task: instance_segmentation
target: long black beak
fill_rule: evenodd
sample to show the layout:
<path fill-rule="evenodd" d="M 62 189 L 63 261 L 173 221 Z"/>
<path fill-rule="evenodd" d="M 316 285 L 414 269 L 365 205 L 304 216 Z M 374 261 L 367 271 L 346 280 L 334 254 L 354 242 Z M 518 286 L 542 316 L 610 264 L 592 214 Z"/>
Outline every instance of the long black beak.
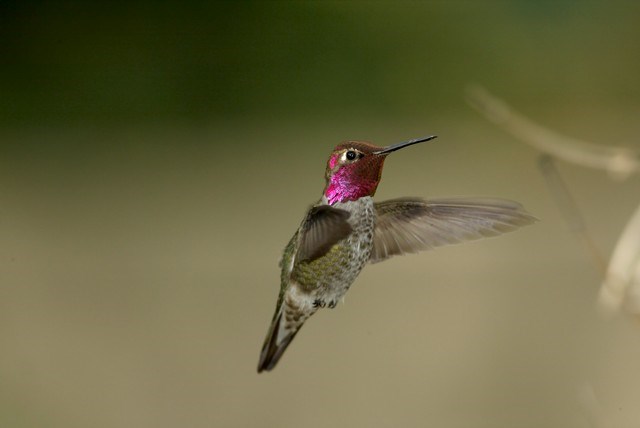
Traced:
<path fill-rule="evenodd" d="M 438 137 L 435 135 L 430 136 L 421 138 L 414 139 L 407 141 L 395 144 L 388 146 L 381 150 L 373 153 L 377 155 L 386 154 L 414 144 L 429 141 Z"/>

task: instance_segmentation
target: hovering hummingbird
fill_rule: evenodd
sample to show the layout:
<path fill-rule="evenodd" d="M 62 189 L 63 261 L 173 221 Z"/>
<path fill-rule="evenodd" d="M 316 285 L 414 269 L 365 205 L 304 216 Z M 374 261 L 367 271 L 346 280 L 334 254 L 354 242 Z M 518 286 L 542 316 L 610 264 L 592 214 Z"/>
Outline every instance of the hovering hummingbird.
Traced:
<path fill-rule="evenodd" d="M 498 235 L 532 223 L 537 219 L 525 211 L 520 204 L 508 200 L 467 198 L 432 200 L 426 201 L 419 198 L 402 198 L 374 203 L 373 197 L 380 182 L 384 161 L 390 153 L 408 146 L 434 139 L 434 135 L 384 147 L 376 146 L 368 142 L 352 141 L 344 142 L 335 147 L 328 160 L 325 174 L 326 184 L 321 199 L 310 208 L 300 226 L 286 247 L 281 262 L 281 286 L 274 315 L 260 355 L 258 371 L 272 370 L 305 321 L 320 308 L 334 308 L 367 263 L 377 263 L 392 256 L 421 251 L 444 245 Z"/>

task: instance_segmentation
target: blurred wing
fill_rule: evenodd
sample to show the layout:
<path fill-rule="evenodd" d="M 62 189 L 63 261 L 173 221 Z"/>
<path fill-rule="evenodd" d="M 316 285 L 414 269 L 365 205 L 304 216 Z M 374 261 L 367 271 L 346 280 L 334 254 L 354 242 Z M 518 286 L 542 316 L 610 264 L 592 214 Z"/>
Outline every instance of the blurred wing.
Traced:
<path fill-rule="evenodd" d="M 536 218 L 526 212 L 520 204 L 508 200 L 476 198 L 443 199 L 426 201 L 415 198 L 401 198 L 374 204 L 377 214 L 372 254 L 369 262 L 375 263 L 396 255 L 419 252 L 440 246 L 458 243 L 498 235 L 535 222 Z"/>
<path fill-rule="evenodd" d="M 327 253 L 333 245 L 346 237 L 351 233 L 352 229 L 348 221 L 350 214 L 349 212 L 326 205 L 321 205 L 312 207 L 303 223 L 301 230 L 300 243 L 296 258 L 297 261 L 307 260 L 311 261 L 320 257 Z"/>

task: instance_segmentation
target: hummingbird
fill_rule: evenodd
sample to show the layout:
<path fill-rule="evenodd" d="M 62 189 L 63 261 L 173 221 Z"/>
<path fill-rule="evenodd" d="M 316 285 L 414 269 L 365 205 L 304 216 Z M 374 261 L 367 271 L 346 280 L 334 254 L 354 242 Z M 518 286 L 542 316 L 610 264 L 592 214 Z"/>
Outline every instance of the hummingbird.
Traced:
<path fill-rule="evenodd" d="M 321 308 L 335 308 L 366 264 L 380 262 L 393 256 L 428 250 L 436 247 L 498 235 L 532 223 L 537 220 L 518 203 L 502 199 L 480 198 L 459 198 L 426 200 L 410 197 L 374 202 L 373 197 L 380 182 L 384 162 L 389 154 L 412 145 L 432 140 L 437 136 L 432 135 L 382 147 L 363 141 L 346 141 L 336 146 L 328 159 L 325 172 L 326 185 L 319 201 L 310 208 L 285 249 L 281 261 L 281 284 L 274 315 L 259 357 L 258 372 L 273 369 L 304 323 Z"/>

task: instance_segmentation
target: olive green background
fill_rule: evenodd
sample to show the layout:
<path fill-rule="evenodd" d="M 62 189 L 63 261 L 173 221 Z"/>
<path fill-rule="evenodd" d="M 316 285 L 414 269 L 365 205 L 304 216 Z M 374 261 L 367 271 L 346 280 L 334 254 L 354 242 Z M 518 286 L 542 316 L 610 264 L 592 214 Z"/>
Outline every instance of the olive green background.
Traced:
<path fill-rule="evenodd" d="M 563 220 L 536 165 L 539 153 L 503 132 L 465 104 L 466 86 L 480 83 L 534 120 L 567 135 L 603 144 L 640 148 L 640 2 L 538 1 L 357 2 L 170 2 L 146 3 L 2 2 L 0 12 L 0 427 L 425 427 L 634 427 L 640 419 L 640 325 L 629 318 L 601 319 L 594 307 L 602 273 Z M 399 258 L 365 268 L 339 308 L 321 311 L 306 324 L 273 373 L 256 374 L 258 354 L 272 314 L 279 285 L 278 257 L 308 207 L 321 195 L 325 162 L 332 148 L 344 139 L 363 139 L 383 145 L 434 133 L 440 138 L 390 155 L 376 197 L 494 196 L 518 200 L 542 221 L 505 237 Z M 608 258 L 625 223 L 639 202 L 638 177 L 617 183 L 601 172 L 557 162 L 600 251 Z"/>

